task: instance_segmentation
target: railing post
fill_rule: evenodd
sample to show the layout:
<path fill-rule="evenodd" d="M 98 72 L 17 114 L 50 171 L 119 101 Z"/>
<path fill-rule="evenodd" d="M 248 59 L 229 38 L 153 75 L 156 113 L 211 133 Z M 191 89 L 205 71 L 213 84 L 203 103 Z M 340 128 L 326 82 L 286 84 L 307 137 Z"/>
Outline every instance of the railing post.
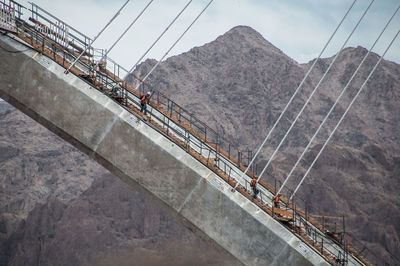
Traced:
<path fill-rule="evenodd" d="M 219 136 L 217 133 L 216 140 L 216 144 L 215 142 L 216 146 L 216 159 L 215 157 L 216 161 L 218 158 L 218 154 L 219 140 Z M 217 166 L 219 169 L 219 159 L 217 162 Z"/>
<path fill-rule="evenodd" d="M 166 110 L 168 114 L 170 111 L 170 104 L 168 99 L 166 103 L 167 107 L 166 105 L 167 110 Z"/>
<path fill-rule="evenodd" d="M 272 212 L 272 216 L 274 216 L 274 200 L 272 197 L 271 202 L 271 203 L 272 209 L 271 207 Z"/>
<path fill-rule="evenodd" d="M 189 151 L 190 145 L 190 133 L 187 131 L 186 131 L 188 136 L 187 139 L 187 148 Z"/>
<path fill-rule="evenodd" d="M 308 211 L 307 202 L 305 202 L 305 218 L 307 222 L 308 220 Z"/>
<path fill-rule="evenodd" d="M 248 159 L 247 157 L 248 160 L 247 165 L 249 165 L 251 160 L 252 152 L 252 151 L 248 149 Z"/>
<path fill-rule="evenodd" d="M 178 117 L 178 120 L 180 123 L 181 119 L 181 108 L 178 109 L 178 115 L 177 113 Z"/>
<path fill-rule="evenodd" d="M 167 128 L 167 135 L 169 135 L 169 123 L 170 119 L 168 117 L 167 120 L 167 126 L 166 124 Z"/>
<path fill-rule="evenodd" d="M 345 235 L 345 218 L 344 214 L 342 215 L 343 219 L 343 232 Z"/>
<path fill-rule="evenodd" d="M 296 226 L 296 206 L 294 206 L 293 215 L 293 219 L 294 223 L 295 231 L 297 231 Z"/>
<path fill-rule="evenodd" d="M 323 256 L 324 254 L 324 246 L 323 248 L 324 244 L 324 238 L 320 238 L 322 239 L 321 244 L 321 252 Z"/>
<path fill-rule="evenodd" d="M 316 236 L 315 229 L 314 227 L 313 234 L 313 244 L 317 243 L 316 242 Z"/>
<path fill-rule="evenodd" d="M 211 149 L 209 149 L 209 151 L 207 161 L 207 165 L 208 165 L 211 151 Z"/>
<path fill-rule="evenodd" d="M 54 44 L 53 42 L 52 47 L 54 59 L 55 61 L 56 59 L 56 48 Z"/>

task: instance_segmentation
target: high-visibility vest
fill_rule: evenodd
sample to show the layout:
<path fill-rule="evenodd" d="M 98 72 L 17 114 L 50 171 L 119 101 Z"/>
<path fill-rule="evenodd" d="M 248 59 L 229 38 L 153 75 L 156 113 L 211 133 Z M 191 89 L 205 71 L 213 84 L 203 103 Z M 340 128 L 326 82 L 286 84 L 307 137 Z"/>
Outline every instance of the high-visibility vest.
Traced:
<path fill-rule="evenodd" d="M 257 186 L 257 182 L 256 179 L 253 179 L 251 185 L 253 186 L 251 187 L 256 187 Z"/>
<path fill-rule="evenodd" d="M 276 203 L 279 203 L 280 199 L 279 195 L 278 197 L 277 195 L 274 199 Z"/>

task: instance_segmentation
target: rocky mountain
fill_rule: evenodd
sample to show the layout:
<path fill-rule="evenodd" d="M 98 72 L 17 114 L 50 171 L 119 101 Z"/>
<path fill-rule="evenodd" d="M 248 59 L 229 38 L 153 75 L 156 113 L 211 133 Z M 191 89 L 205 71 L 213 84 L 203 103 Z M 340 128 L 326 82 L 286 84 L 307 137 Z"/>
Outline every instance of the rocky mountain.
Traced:
<path fill-rule="evenodd" d="M 351 233 L 355 239 L 359 239 L 369 249 L 365 252 L 372 262 L 391 265 L 399 264 L 400 204 L 397 200 L 400 196 L 400 115 L 400 64 L 383 60 L 344 120 L 297 195 L 296 203 L 303 207 L 307 204 L 313 214 L 346 216 L 346 231 Z M 291 59 L 249 27 L 238 26 L 208 44 L 192 49 L 186 53 L 169 58 L 148 79 L 149 87 L 166 93 L 179 104 L 184 103 L 183 107 L 196 115 L 242 149 L 248 147 L 255 150 L 265 137 L 313 62 L 300 64 Z M 283 144 L 263 178 L 272 185 L 283 182 L 314 133 L 368 50 L 360 47 L 345 49 L 340 55 Z M 316 139 L 312 148 L 303 159 L 294 173 L 288 188 L 293 190 L 338 121 L 352 99 L 379 58 L 377 54 L 371 53 Z M 262 168 L 270 157 L 292 122 L 332 61 L 333 57 L 320 59 L 265 147 L 259 163 Z M 135 73 L 139 77 L 148 71 L 155 61 L 147 59 Z"/>
<path fill-rule="evenodd" d="M 239 265 L 231 256 L 217 251 L 159 208 L 81 152 L 5 102 L 0 103 L 0 265 L 190 265 Z"/>
<path fill-rule="evenodd" d="M 80 152 L 5 103 L 0 103 L 0 245 L 0 265 L 41 264 L 73 265 L 80 264 L 162 265 L 213 264 L 232 265 L 236 262 L 229 256 L 216 251 L 155 206 Z M 346 231 L 369 248 L 362 252 L 374 263 L 381 265 L 400 265 L 400 199 L 400 115 L 400 65 L 384 60 L 371 79 L 299 191 L 295 202 L 302 207 L 307 206 L 310 213 L 346 217 Z M 313 62 L 300 64 L 290 58 L 249 27 L 239 25 L 210 43 L 164 61 L 148 80 L 151 89 L 160 90 L 220 133 L 238 147 L 256 149 L 265 137 Z M 296 124 L 263 178 L 272 185 L 283 181 L 334 101 L 367 51 L 361 47 L 344 50 Z M 320 60 L 267 144 L 259 161 L 260 166 L 264 165 L 333 58 L 325 58 Z M 372 53 L 344 98 L 338 105 L 328 123 L 295 172 L 288 186 L 292 190 L 310 164 L 327 136 L 378 58 Z M 141 77 L 155 64 L 155 60 L 146 60 L 134 74 Z"/>
<path fill-rule="evenodd" d="M 256 147 L 264 136 L 259 134 L 275 121 L 285 104 L 280 100 L 291 96 L 297 86 L 296 82 L 304 76 L 305 72 L 297 63 L 267 41 L 258 32 L 246 27 L 239 27 L 231 30 L 210 43 L 203 46 L 194 48 L 187 53 L 169 58 L 152 74 L 148 80 L 152 87 L 166 93 L 179 104 L 184 103 L 184 107 L 192 112 L 199 118 L 224 135 L 238 145 Z M 147 72 L 156 61 L 149 60 L 141 65 L 135 75 L 142 76 Z M 245 137 L 249 133 L 254 137 L 250 139 Z"/>

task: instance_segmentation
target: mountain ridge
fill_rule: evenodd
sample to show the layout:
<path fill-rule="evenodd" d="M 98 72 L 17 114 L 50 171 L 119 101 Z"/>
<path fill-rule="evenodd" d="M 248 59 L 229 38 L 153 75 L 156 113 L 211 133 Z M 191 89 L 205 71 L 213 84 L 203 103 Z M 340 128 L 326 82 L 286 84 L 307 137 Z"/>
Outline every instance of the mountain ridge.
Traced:
<path fill-rule="evenodd" d="M 125 250 L 141 250 L 162 258 L 169 256 L 159 250 L 168 243 L 177 243 L 169 255 L 180 254 L 182 247 L 189 256 L 173 264 L 183 265 L 200 261 L 209 264 L 235 264 L 226 256 L 218 254 L 155 206 L 145 202 L 138 193 L 130 191 L 122 182 L 72 147 L 11 107 L 2 108 L 0 104 L 0 134 L 0 150 L 5 156 L 0 156 L 1 186 L 6 193 L 2 195 L 0 209 L 0 261 L 12 265 L 39 260 L 43 263 L 66 265 L 77 264 L 97 264 L 116 259 L 116 249 L 123 246 Z M 400 188 L 399 128 L 398 123 L 400 66 L 384 60 L 373 78 L 317 163 L 299 193 L 296 202 L 301 207 L 306 206 L 311 213 L 330 215 L 346 215 L 346 228 L 369 248 L 375 250 L 383 264 L 392 265 L 400 261 L 394 257 L 399 248 L 400 209 L 396 202 Z M 238 26 L 210 43 L 165 60 L 149 78 L 150 87 L 163 92 L 239 146 L 255 149 L 261 142 L 304 76 L 311 62 L 302 65 L 290 58 L 249 27 Z M 329 75 L 300 119 L 263 178 L 272 185 L 285 177 L 338 93 L 349 77 L 348 72 L 354 69 L 365 52 L 362 48 L 346 48 L 344 53 L 338 57 L 338 64 L 333 75 Z M 260 166 L 265 163 L 333 57 L 321 59 L 286 115 L 262 153 Z M 319 137 L 294 174 L 292 186 L 305 170 L 321 145 L 323 137 Z M 155 60 L 147 60 L 138 67 L 134 75 L 142 76 L 155 64 Z M 54 243 L 63 253 L 59 260 L 45 251 Z M 75 249 L 63 245 L 63 241 L 68 244 L 83 243 L 73 261 L 67 264 Z M 341 103 L 333 116 L 337 120 L 347 104 Z M 128 206 L 120 217 L 114 211 L 120 206 Z M 358 79 L 350 92 L 350 97 L 362 82 Z M 124 256 L 130 261 L 141 256 L 140 252 L 131 256 Z M 378 58 L 372 57 L 365 65 L 371 67 Z M 363 77 L 369 68 L 362 68 Z M 207 258 L 195 257 L 204 253 Z M 36 241 L 40 231 L 41 241 Z M 323 130 L 324 137 L 330 130 Z M 91 233 L 85 238 L 85 230 Z M 56 215 L 45 215 L 51 211 Z M 78 224 L 81 218 L 85 224 Z M 95 230 L 89 230 L 91 224 Z M 327 125 L 334 125 L 334 120 Z M 93 254 L 100 254 L 96 259 Z"/>

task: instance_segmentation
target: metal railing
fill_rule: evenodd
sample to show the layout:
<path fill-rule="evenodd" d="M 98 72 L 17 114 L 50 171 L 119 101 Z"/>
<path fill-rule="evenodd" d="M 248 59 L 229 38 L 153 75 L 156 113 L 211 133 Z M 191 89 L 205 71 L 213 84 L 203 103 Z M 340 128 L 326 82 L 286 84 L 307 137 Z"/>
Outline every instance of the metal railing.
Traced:
<path fill-rule="evenodd" d="M 0 9 L 3 11 L 7 11 L 8 13 L 12 13 L 16 18 L 21 19 L 22 14 L 23 16 L 22 9 L 25 9 L 25 7 L 18 3 L 12 0 L 0 0 Z"/>
<path fill-rule="evenodd" d="M 9 32 L 17 33 L 18 29 L 17 26 L 16 21 L 21 19 L 23 6 L 11 0 L 5 1 L 7 0 L 0 0 L 0 29 L 2 29 Z"/>

